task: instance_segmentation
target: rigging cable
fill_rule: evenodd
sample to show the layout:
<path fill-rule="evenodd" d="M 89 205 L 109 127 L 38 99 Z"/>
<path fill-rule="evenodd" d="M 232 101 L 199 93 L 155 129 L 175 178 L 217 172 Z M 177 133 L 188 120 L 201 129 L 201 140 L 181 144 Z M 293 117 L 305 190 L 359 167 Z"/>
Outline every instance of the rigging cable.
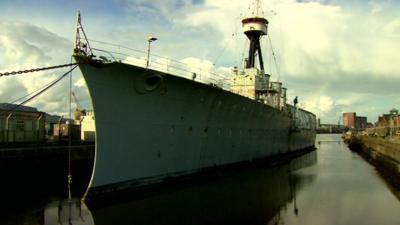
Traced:
<path fill-rule="evenodd" d="M 239 16 L 235 18 L 235 22 L 234 20 L 235 26 L 234 24 L 235 32 L 235 49 L 239 49 L 238 31 L 238 25 L 237 21 L 239 20 L 240 21 L 241 16 L 242 18 L 242 14 L 239 14 Z M 239 67 L 239 61 L 241 60 L 239 55 L 236 52 L 235 57 L 235 66 L 238 67 Z"/>
<path fill-rule="evenodd" d="M 67 177 L 68 187 L 68 200 L 71 204 L 72 200 L 71 186 L 72 182 L 71 163 L 71 153 L 72 133 L 72 124 L 68 124 L 68 132 L 69 130 L 68 137 L 68 173 Z M 72 100 L 72 71 L 75 69 L 71 66 L 71 68 L 69 72 L 68 71 L 69 77 L 69 117 L 71 120 L 72 116 L 72 112 L 71 108 Z M 71 58 L 71 63 L 72 65 L 72 56 Z"/>
<path fill-rule="evenodd" d="M 218 54 L 214 61 L 213 64 L 213 66 L 215 66 L 217 62 L 225 51 L 228 46 L 231 42 L 235 36 L 235 34 L 234 32 L 231 36 L 231 38 L 226 42 L 225 43 L 225 44 L 222 49 L 222 50 L 219 55 Z"/>
<path fill-rule="evenodd" d="M 46 87 L 50 84 L 54 82 L 58 82 L 56 81 L 60 78 L 56 78 L 56 79 L 42 86 L 34 91 L 27 94 L 19 98 L 14 100 L 9 103 L 7 103 L 7 105 L 11 105 L 16 103 L 17 102 L 26 98 L 32 95 L 37 92 L 38 92 Z M 68 63 L 67 65 L 69 65 Z"/>
<path fill-rule="evenodd" d="M 77 67 L 76 63 L 71 65 L 69 63 L 68 65 L 70 66 L 75 65 L 75 66 L 55 80 L 54 80 L 48 84 L 33 92 L 26 96 L 32 95 L 30 94 L 35 93 L 34 95 L 23 101 L 6 112 L 6 114 L 8 114 L 12 112 L 21 106 L 29 102 L 34 99 L 40 95 L 45 92 L 60 81 L 64 78 L 73 70 Z M 15 102 L 21 99 L 23 99 L 23 97 L 20 98 L 14 101 Z M 26 97 L 25 95 L 24 97 Z"/>
<path fill-rule="evenodd" d="M 278 75 L 278 81 L 280 81 L 280 73 L 277 62 L 276 57 L 272 44 L 271 40 L 270 35 L 267 35 L 271 49 L 272 55 L 274 60 L 275 68 L 276 66 L 276 71 Z"/>
<path fill-rule="evenodd" d="M 51 82 L 44 85 L 34 91 L 27 94 L 19 98 L 14 100 L 9 103 L 7 103 L 7 105 L 11 105 L 15 104 L 15 103 L 27 98 L 28 97 L 41 90 L 51 83 L 55 81 L 54 79 L 52 82 L 51 80 Z"/>
<path fill-rule="evenodd" d="M 69 113 L 70 119 L 72 116 L 71 104 L 72 98 L 71 100 L 72 84 L 72 72 L 78 65 L 78 63 L 72 63 L 72 57 L 71 59 L 71 63 L 67 64 L 60 65 L 33 69 L 27 70 L 14 71 L 10 72 L 0 73 L 0 77 L 4 76 L 15 75 L 41 71 L 60 68 L 69 66 L 70 68 L 69 70 L 58 78 L 45 85 L 34 91 L 26 95 L 15 100 L 8 104 L 9 105 L 26 98 L 27 96 L 32 96 L 13 107 L 9 110 L 4 113 L 7 114 L 11 114 L 15 110 L 21 106 L 29 102 L 48 90 L 68 75 L 70 75 L 69 88 L 70 95 L 69 98 Z M 68 156 L 68 177 L 67 175 L 68 182 L 68 199 L 70 203 L 72 196 L 71 193 L 72 176 L 71 173 L 71 144 L 72 140 L 71 133 L 71 126 L 68 126 L 69 135 Z"/>
<path fill-rule="evenodd" d="M 246 54 L 246 50 L 248 50 L 247 47 L 249 45 L 249 41 L 247 38 L 244 42 L 244 44 L 241 56 L 242 62 L 240 63 L 242 63 L 241 67 L 244 67 L 242 68 L 246 67 L 246 61 L 248 58 L 244 55 Z"/>

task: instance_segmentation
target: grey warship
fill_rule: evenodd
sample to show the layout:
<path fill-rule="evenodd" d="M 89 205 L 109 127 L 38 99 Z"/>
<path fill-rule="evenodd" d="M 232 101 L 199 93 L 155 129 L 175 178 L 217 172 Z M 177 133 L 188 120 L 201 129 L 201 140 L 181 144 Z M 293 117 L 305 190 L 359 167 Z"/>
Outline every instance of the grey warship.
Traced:
<path fill-rule="evenodd" d="M 101 193 L 113 190 L 146 185 L 161 182 L 166 178 L 192 174 L 206 169 L 280 156 L 313 147 L 315 140 L 316 116 L 312 113 L 286 103 L 286 91 L 281 82 L 270 82 L 270 75 L 265 73 L 260 42 L 260 38 L 267 35 L 268 20 L 258 16 L 249 17 L 242 20 L 243 31 L 250 41 L 248 58 L 243 69 L 235 69 L 229 80 L 229 87 L 224 87 L 214 82 L 208 82 L 198 79 L 198 75 L 189 67 L 185 69 L 185 76 L 172 69 L 161 69 L 150 62 L 147 55 L 147 62 L 142 65 L 128 63 L 116 58 L 114 52 L 92 48 L 81 26 L 80 15 L 78 15 L 76 44 L 73 55 L 85 79 L 92 101 L 95 118 L 96 134 L 96 143 L 95 164 L 89 187 L 89 193 Z M 93 55 L 96 50 L 106 56 Z M 255 67 L 257 58 L 260 69 Z"/>

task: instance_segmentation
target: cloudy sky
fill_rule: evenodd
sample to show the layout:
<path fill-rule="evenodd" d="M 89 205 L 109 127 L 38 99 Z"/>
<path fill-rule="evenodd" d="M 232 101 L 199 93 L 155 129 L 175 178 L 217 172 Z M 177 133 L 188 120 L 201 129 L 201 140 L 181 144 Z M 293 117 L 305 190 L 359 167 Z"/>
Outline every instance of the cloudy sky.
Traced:
<path fill-rule="evenodd" d="M 392 108 L 400 108 L 400 13 L 400 0 L 264 0 L 262 10 L 270 22 L 269 30 L 271 41 L 277 60 L 276 65 L 273 60 L 268 39 L 262 39 L 266 68 L 267 72 L 272 74 L 274 80 L 282 81 L 289 90 L 290 101 L 298 95 L 301 106 L 317 114 L 322 123 L 337 123 L 342 112 L 355 111 L 360 115 L 368 116 L 369 121 L 374 122 L 378 115 L 388 111 Z M 145 50 L 148 36 L 156 36 L 159 40 L 152 45 L 152 53 L 206 67 L 227 68 L 234 66 L 242 67 L 246 41 L 241 32 L 240 20 L 251 12 L 251 1 L 237 0 L 70 0 L 0 0 L 0 72 L 62 64 L 70 62 L 74 37 L 76 11 L 81 10 L 84 28 L 89 38 L 123 45 L 134 49 Z M 0 84 L 0 102 L 10 102 L 35 90 L 62 74 L 67 69 L 61 69 L 56 71 L 2 78 Z M 64 114 L 68 111 L 68 80 L 64 80 L 53 89 L 30 104 L 43 111 Z M 80 72 L 76 70 L 73 74 L 74 91 L 83 107 L 91 108 L 90 98 Z"/>

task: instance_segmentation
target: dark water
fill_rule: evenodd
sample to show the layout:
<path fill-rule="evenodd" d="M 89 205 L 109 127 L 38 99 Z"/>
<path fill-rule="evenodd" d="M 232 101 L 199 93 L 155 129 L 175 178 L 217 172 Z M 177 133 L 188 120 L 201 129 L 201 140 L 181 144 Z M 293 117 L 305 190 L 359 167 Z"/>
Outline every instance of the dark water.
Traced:
<path fill-rule="evenodd" d="M 319 135 L 316 146 L 318 150 L 282 164 L 264 168 L 255 168 L 238 171 L 223 172 L 194 181 L 187 181 L 153 190 L 139 191 L 116 197 L 110 201 L 89 204 L 89 208 L 78 200 L 71 202 L 61 201 L 54 197 L 54 191 L 49 192 L 53 197 L 28 198 L 24 197 L 16 202 L 9 198 L 2 202 L 2 211 L 8 214 L 0 217 L 0 224 L 122 224 L 252 224 L 256 225 L 281 224 L 400 224 L 400 203 L 374 169 L 359 156 L 351 151 L 342 143 L 339 135 Z M 6 205 L 19 205 L 23 210 L 10 210 Z M 10 190 L 8 195 L 20 196 Z"/>

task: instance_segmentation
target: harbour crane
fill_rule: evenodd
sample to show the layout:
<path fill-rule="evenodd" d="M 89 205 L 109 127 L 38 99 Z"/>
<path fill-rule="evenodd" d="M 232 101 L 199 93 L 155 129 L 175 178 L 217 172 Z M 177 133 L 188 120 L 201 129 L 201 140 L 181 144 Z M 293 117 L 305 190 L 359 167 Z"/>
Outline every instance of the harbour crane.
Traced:
<path fill-rule="evenodd" d="M 86 114 L 86 110 L 82 108 L 74 92 L 72 90 L 72 94 L 73 100 L 76 106 L 76 111 L 75 109 L 74 117 L 76 121 L 81 121 L 83 116 L 87 115 Z"/>

